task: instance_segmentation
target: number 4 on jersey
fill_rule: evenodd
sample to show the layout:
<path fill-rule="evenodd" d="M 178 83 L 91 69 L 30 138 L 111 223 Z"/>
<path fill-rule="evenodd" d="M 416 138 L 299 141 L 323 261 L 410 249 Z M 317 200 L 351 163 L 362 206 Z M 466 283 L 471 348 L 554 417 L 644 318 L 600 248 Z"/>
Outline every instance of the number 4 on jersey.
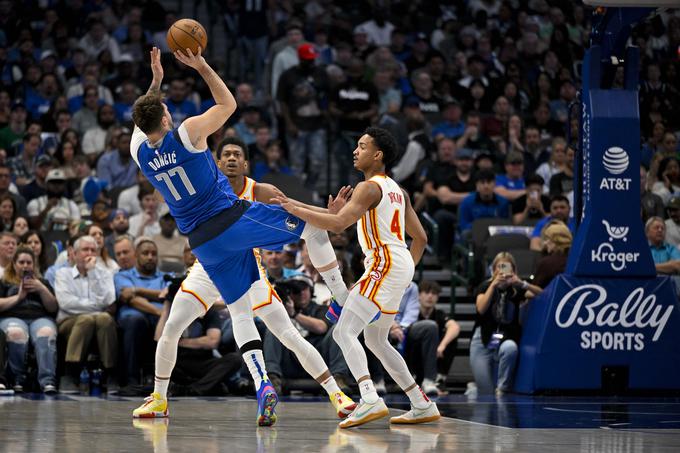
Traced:
<path fill-rule="evenodd" d="M 403 241 L 403 239 L 401 231 L 400 219 L 399 217 L 400 211 L 397 209 L 394 214 L 391 223 L 390 227 L 390 231 L 400 240 Z"/>

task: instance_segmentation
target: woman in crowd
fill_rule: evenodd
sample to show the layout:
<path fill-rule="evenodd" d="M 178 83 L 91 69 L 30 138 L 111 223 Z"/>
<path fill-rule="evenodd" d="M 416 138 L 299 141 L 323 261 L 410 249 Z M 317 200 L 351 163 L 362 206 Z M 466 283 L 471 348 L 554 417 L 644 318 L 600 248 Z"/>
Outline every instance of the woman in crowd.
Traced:
<path fill-rule="evenodd" d="M 47 249 L 45 241 L 41 233 L 35 230 L 30 230 L 20 237 L 20 245 L 24 245 L 32 250 L 37 261 L 37 266 L 41 274 L 44 274 L 48 267 L 47 256 Z"/>
<path fill-rule="evenodd" d="M 104 267 L 114 273 L 118 271 L 120 267 L 118 265 L 109 255 L 107 249 L 104 244 L 104 232 L 97 224 L 91 224 L 85 229 L 85 234 L 93 237 L 97 244 L 99 256 L 97 258 L 97 264 Z"/>
<path fill-rule="evenodd" d="M 516 265 L 514 257 L 510 253 L 500 252 L 492 262 L 493 276 L 481 284 L 476 293 L 476 320 L 470 347 L 470 363 L 479 394 L 492 394 L 501 395 L 512 390 L 514 376 L 518 355 L 518 345 L 521 335 L 519 319 L 520 306 L 526 299 L 527 293 L 540 294 L 542 289 L 519 278 L 516 273 Z"/>
<path fill-rule="evenodd" d="M 8 193 L 0 197 L 0 231 L 11 231 L 13 227 L 17 214 L 16 202 Z"/>
<path fill-rule="evenodd" d="M 27 218 L 22 216 L 19 216 L 15 218 L 13 225 L 12 231 L 18 238 L 24 235 L 29 229 L 29 224 Z"/>
<path fill-rule="evenodd" d="M 26 383 L 26 357 L 29 339 L 34 346 L 38 368 L 38 381 L 43 392 L 50 394 L 56 393 L 56 339 L 57 329 L 54 320 L 58 307 L 52 288 L 41 276 L 33 251 L 27 247 L 19 247 L 12 261 L 5 271 L 0 283 L 0 329 L 5 333 L 7 341 L 9 367 L 14 377 L 14 392 L 22 392 Z"/>
<path fill-rule="evenodd" d="M 657 180 L 652 187 L 653 192 L 662 198 L 664 205 L 667 205 L 672 195 L 679 191 L 680 191 L 680 161 L 675 157 L 665 157 L 659 162 L 656 175 Z M 654 160 L 652 164 L 654 167 Z"/>
<path fill-rule="evenodd" d="M 544 256 L 538 260 L 533 280 L 533 284 L 541 288 L 547 287 L 554 277 L 565 271 L 566 267 L 568 254 L 572 243 L 572 235 L 568 227 L 562 221 L 553 221 L 546 226 L 541 233 L 543 246 Z"/>

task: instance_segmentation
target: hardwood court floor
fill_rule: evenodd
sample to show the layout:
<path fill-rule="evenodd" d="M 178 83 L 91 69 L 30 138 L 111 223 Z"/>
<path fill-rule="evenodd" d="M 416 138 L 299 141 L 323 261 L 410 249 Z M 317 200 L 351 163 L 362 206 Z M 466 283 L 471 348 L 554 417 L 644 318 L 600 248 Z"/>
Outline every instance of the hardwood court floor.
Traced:
<path fill-rule="evenodd" d="M 180 398 L 171 400 L 171 419 L 132 421 L 131 412 L 141 399 L 113 397 L 109 399 L 61 395 L 56 397 L 23 395 L 12 397 L 0 396 L 0 452 L 22 453 L 61 452 L 209 452 L 348 452 L 370 453 L 427 452 L 538 452 L 545 453 L 580 452 L 605 453 L 680 452 L 680 399 L 581 399 L 516 397 L 471 401 L 461 396 L 442 397 L 438 403 L 443 413 L 449 415 L 438 423 L 413 427 L 390 427 L 385 419 L 350 430 L 339 430 L 333 410 L 325 399 L 310 397 L 287 398 L 278 406 L 279 422 L 272 428 L 255 428 L 256 402 L 251 398 Z M 402 398 L 389 397 L 392 415 L 398 414 L 405 403 Z"/>

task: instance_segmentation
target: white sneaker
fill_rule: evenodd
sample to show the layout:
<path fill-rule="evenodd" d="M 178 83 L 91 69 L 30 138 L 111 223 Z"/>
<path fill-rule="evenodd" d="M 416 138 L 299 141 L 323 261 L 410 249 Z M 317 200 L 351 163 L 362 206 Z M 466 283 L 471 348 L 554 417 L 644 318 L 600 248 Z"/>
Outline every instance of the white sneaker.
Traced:
<path fill-rule="evenodd" d="M 374 404 L 365 403 L 363 398 L 354 410 L 346 419 L 339 423 L 339 428 L 348 428 L 361 425 L 371 421 L 385 417 L 389 415 L 389 411 L 382 398 L 379 398 Z"/>
<path fill-rule="evenodd" d="M 411 405 L 411 410 L 399 416 L 390 418 L 390 423 L 395 424 L 417 424 L 430 422 L 438 420 L 441 417 L 436 405 L 434 402 L 430 402 L 427 408 L 423 409 L 418 409 Z"/>
<path fill-rule="evenodd" d="M 434 397 L 438 396 L 439 392 L 439 390 L 436 385 L 435 382 L 430 379 L 423 379 L 421 388 L 424 393 L 429 397 Z"/>

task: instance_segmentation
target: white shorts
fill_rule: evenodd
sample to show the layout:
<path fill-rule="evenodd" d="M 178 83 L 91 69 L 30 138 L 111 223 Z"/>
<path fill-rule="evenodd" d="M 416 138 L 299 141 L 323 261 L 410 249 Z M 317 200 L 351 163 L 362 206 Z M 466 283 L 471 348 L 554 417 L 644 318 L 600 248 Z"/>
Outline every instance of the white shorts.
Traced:
<path fill-rule="evenodd" d="M 371 301 L 385 314 L 394 314 L 398 312 L 399 306 L 404 293 L 413 278 L 415 266 L 411 255 L 407 248 L 386 246 L 383 248 L 375 249 L 373 253 L 365 258 L 364 263 L 366 271 L 352 289 L 352 292 L 357 292 Z"/>
<path fill-rule="evenodd" d="M 188 275 L 182 283 L 179 291 L 189 294 L 195 298 L 207 311 L 217 300 L 223 300 L 218 290 L 199 261 L 197 260 L 190 269 Z M 280 301 L 280 298 L 271 285 L 266 277 L 265 277 L 253 283 L 248 291 L 247 295 L 250 299 L 252 309 L 255 310 L 269 305 L 276 300 Z M 261 275 L 266 275 L 263 270 Z"/>

